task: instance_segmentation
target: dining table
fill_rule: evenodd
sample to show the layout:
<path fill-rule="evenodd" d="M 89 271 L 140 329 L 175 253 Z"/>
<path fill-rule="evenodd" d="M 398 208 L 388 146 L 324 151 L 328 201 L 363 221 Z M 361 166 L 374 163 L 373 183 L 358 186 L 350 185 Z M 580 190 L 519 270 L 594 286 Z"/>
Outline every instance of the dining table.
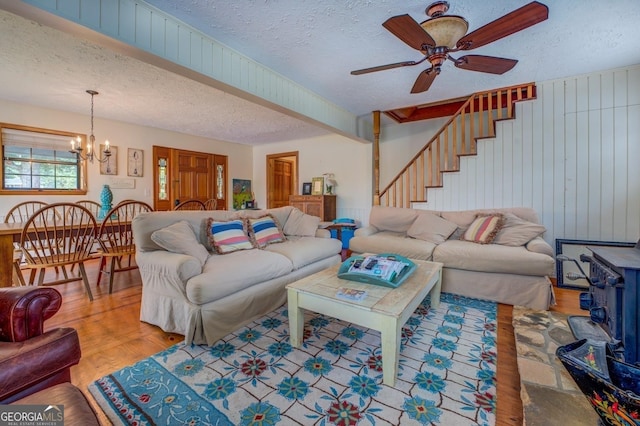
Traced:
<path fill-rule="evenodd" d="M 11 287 L 13 284 L 13 268 L 14 242 L 20 242 L 24 223 L 14 222 L 16 223 L 4 223 L 0 222 L 0 287 Z M 119 222 L 113 225 L 107 224 L 104 231 L 108 231 L 113 228 L 120 229 L 121 225 L 126 225 L 126 230 L 130 230 L 131 223 L 129 221 L 125 222 Z M 100 222 L 96 227 L 96 234 L 100 228 Z"/>
<path fill-rule="evenodd" d="M 0 223 L 0 287 L 8 287 L 12 286 L 13 268 L 14 242 L 19 242 L 21 237 L 23 227 L 23 223 Z"/>

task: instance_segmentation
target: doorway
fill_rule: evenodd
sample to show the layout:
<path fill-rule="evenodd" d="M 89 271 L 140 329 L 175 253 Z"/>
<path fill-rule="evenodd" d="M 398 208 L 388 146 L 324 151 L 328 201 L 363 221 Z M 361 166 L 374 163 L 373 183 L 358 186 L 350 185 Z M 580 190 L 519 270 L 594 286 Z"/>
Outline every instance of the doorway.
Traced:
<path fill-rule="evenodd" d="M 275 208 L 289 205 L 289 196 L 294 195 L 298 193 L 298 151 L 267 155 L 267 208 Z"/>

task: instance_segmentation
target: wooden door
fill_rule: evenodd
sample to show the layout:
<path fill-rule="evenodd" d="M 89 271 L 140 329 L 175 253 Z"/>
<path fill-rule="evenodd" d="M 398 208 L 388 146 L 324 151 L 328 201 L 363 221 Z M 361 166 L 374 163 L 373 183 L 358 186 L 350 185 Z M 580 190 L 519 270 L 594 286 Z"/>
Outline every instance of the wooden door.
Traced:
<path fill-rule="evenodd" d="M 180 202 L 190 199 L 197 199 L 204 202 L 212 198 L 217 199 L 216 210 L 227 210 L 227 156 L 221 155 L 174 149 L 165 147 L 153 146 L 154 166 L 154 210 L 171 210 Z"/>
<path fill-rule="evenodd" d="M 211 162 L 211 154 L 202 153 L 182 150 L 172 150 L 171 164 L 172 174 L 172 188 L 173 190 L 171 200 L 174 206 L 185 200 L 192 199 L 196 199 L 204 202 L 211 197 L 213 193 L 212 182 L 212 171 L 210 167 Z"/>
<path fill-rule="evenodd" d="M 299 193 L 296 189 L 297 181 L 297 176 L 298 152 L 288 152 L 286 153 L 267 155 L 267 208 L 275 208 L 289 205 L 289 196 Z"/>

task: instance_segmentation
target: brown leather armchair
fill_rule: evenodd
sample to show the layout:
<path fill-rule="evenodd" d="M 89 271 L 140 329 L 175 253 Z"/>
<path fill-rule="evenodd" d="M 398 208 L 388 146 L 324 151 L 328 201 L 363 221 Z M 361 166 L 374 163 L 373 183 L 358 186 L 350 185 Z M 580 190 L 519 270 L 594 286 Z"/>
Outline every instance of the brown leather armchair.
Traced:
<path fill-rule="evenodd" d="M 78 335 L 74 328 L 57 328 L 44 332 L 43 325 L 44 321 L 52 317 L 61 307 L 62 297 L 58 291 L 49 287 L 30 287 L 19 287 L 0 288 L 0 404 L 16 403 L 21 404 L 64 404 L 66 424 L 99 424 L 89 403 L 80 390 L 71 384 L 70 367 L 80 362 L 81 352 Z"/>

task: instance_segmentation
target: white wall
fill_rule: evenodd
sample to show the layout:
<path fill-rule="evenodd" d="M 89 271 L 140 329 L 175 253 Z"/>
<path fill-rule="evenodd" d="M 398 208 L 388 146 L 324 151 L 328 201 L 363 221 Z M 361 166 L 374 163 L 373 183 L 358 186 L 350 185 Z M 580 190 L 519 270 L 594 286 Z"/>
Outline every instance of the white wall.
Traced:
<path fill-rule="evenodd" d="M 152 146 L 157 145 L 196 151 L 214 153 L 228 156 L 228 166 L 229 176 L 228 180 L 229 208 L 231 204 L 231 176 L 246 179 L 252 179 L 252 147 L 244 145 L 231 143 L 126 123 L 95 118 L 94 131 L 98 143 L 103 143 L 105 139 L 109 139 L 110 143 L 118 148 L 117 168 L 118 172 L 117 176 L 100 175 L 98 162 L 88 164 L 88 192 L 86 196 L 65 196 L 3 195 L 0 204 L 0 218 L 4 219 L 6 212 L 14 205 L 23 201 L 38 199 L 46 202 L 75 201 L 82 199 L 90 199 L 99 202 L 99 195 L 103 184 L 109 184 L 113 178 L 126 178 L 135 180 L 135 189 L 112 189 L 114 196 L 114 204 L 123 199 L 137 199 L 153 205 L 153 196 Z M 8 101 L 0 100 L 0 122 L 88 134 L 90 130 L 90 116 L 40 108 Z M 127 177 L 126 148 L 136 148 L 144 150 L 144 173 L 142 177 Z"/>
<path fill-rule="evenodd" d="M 435 119 L 401 124 L 389 124 L 382 127 L 380 133 L 380 190 L 382 190 L 397 174 L 425 145 L 436 132 L 448 121 L 449 117 Z"/>
<path fill-rule="evenodd" d="M 497 123 L 496 139 L 485 139 L 478 142 L 478 156 L 461 158 L 460 173 L 445 173 L 443 188 L 428 189 L 427 203 L 420 208 L 439 210 L 451 210 L 494 207 L 529 206 L 536 210 L 547 229 L 545 239 L 552 244 L 559 238 L 611 241 L 637 241 L 640 233 L 640 66 L 626 68 L 537 83 L 538 99 L 516 105 L 516 119 Z M 402 165 L 394 165 L 397 171 Z"/>
<path fill-rule="evenodd" d="M 338 186 L 334 189 L 337 196 L 337 217 L 348 217 L 367 223 L 372 201 L 372 167 L 371 144 L 358 142 L 338 135 L 329 135 L 311 138 L 271 144 L 253 147 L 253 187 L 259 207 L 266 206 L 266 155 L 294 151 L 298 151 L 299 167 L 299 193 L 302 193 L 302 182 L 311 182 L 312 177 L 318 177 L 325 173 L 334 173 Z"/>

